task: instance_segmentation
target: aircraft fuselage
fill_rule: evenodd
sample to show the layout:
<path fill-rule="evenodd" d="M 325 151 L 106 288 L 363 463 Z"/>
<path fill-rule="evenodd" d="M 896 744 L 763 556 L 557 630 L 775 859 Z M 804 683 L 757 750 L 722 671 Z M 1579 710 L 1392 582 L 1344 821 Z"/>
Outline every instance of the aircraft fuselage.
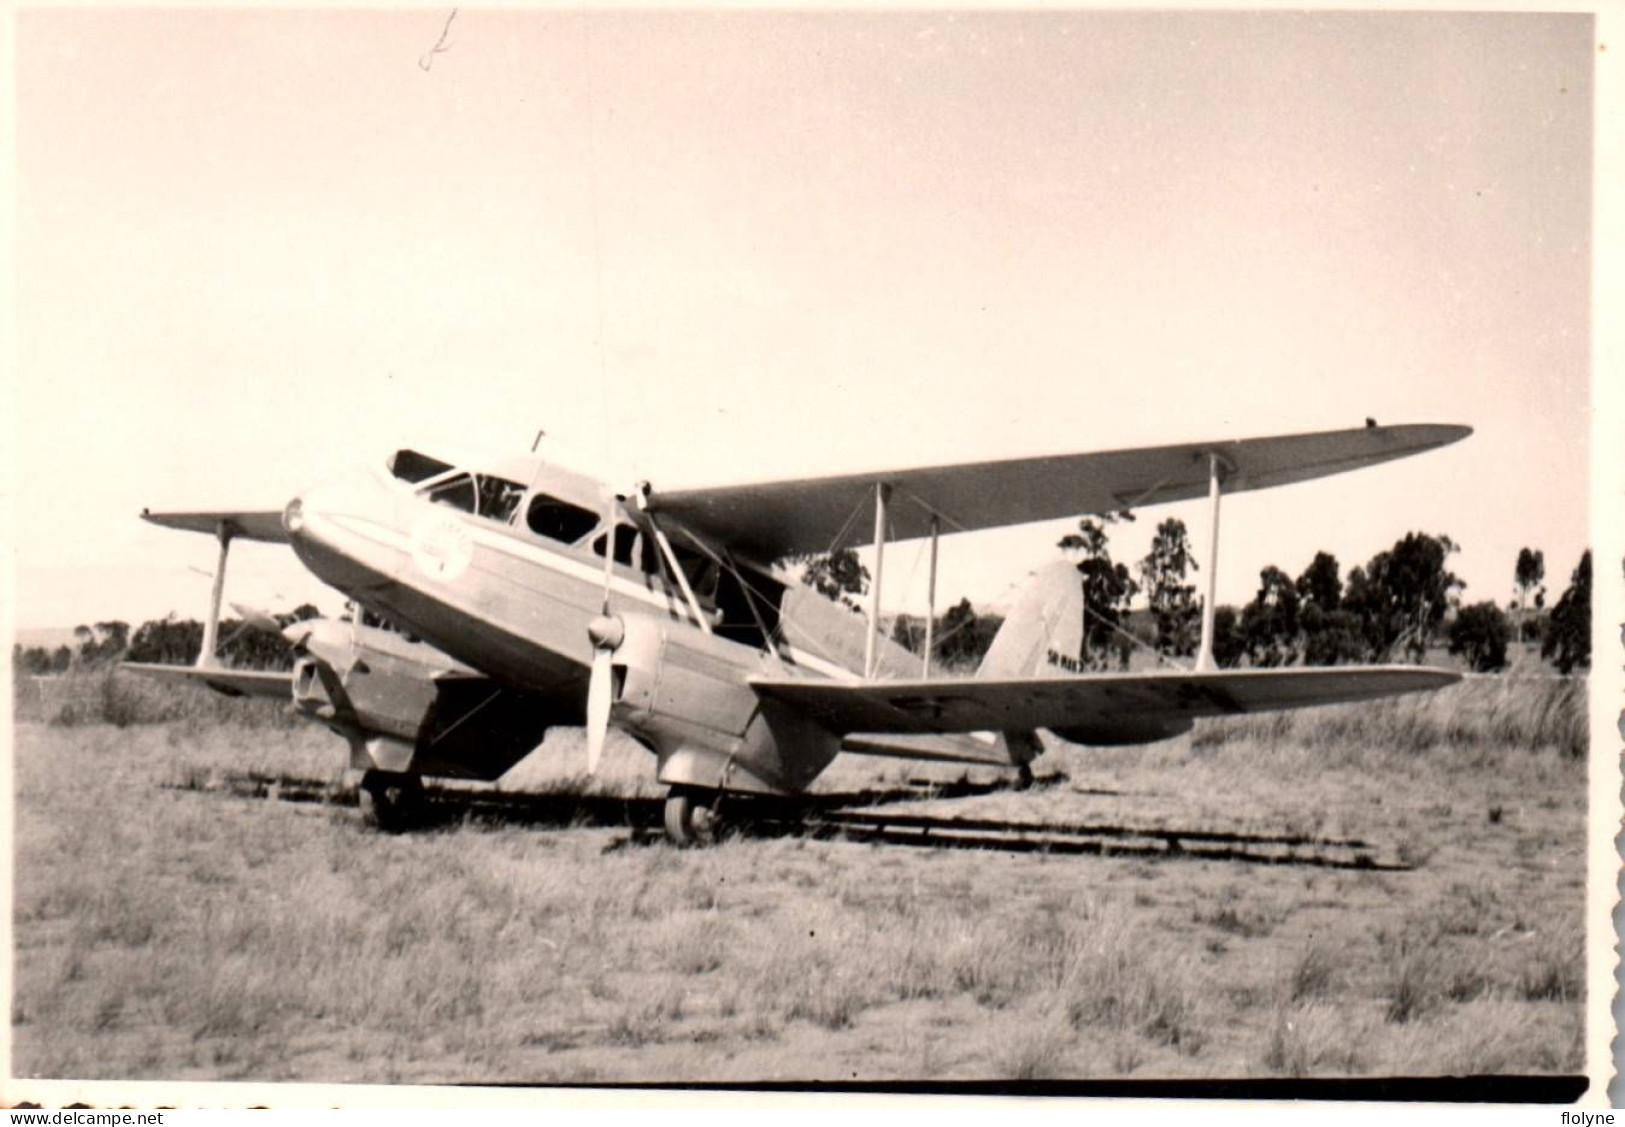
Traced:
<path fill-rule="evenodd" d="M 439 503 L 381 471 L 369 471 L 314 489 L 290 504 L 285 521 L 297 557 L 317 577 L 497 682 L 545 699 L 552 723 L 581 724 L 593 653 L 587 625 L 605 609 L 605 563 L 586 540 L 569 545 Z M 613 561 L 608 582 L 608 611 L 625 623 L 627 638 L 615 655 L 617 723 L 655 753 L 662 783 L 761 793 L 794 793 L 804 788 L 835 757 L 841 741 L 802 716 L 764 707 L 745 680 L 755 672 L 784 674 L 797 656 L 702 631 L 682 593 L 663 576 Z"/>

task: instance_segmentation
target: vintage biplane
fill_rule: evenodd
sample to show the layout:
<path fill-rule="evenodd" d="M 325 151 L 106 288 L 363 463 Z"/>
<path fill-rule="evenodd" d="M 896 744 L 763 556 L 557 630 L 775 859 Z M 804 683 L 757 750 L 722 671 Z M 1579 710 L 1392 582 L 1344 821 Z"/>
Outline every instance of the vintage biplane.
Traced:
<path fill-rule="evenodd" d="M 369 817 L 386 828 L 405 828 L 423 811 L 423 776 L 496 780 L 539 745 L 549 727 L 586 725 L 586 769 L 595 770 L 611 724 L 651 751 L 667 794 L 665 829 L 680 844 L 713 836 L 724 796 L 798 795 L 843 751 L 994 765 L 1029 774 L 1043 731 L 1083 745 L 1141 744 L 1180 734 L 1200 717 L 1355 701 L 1441 687 L 1456 675 L 1415 666 L 1218 670 L 1211 659 L 1220 496 L 1305 481 L 1426 451 L 1468 436 L 1465 426 L 1367 426 L 1356 429 L 669 491 L 642 484 L 626 493 L 541 457 L 496 457 L 401 449 L 384 463 L 309 490 L 278 512 L 143 512 L 149 522 L 217 537 L 220 555 L 197 666 L 127 665 L 144 674 L 197 680 L 224 692 L 287 696 L 295 708 L 344 737 Z M 1213 508 L 1200 648 L 1195 668 L 1103 673 L 1078 670 L 1084 611 L 1079 571 L 1065 560 L 1041 569 L 1021 595 L 974 676 L 947 677 L 881 634 L 880 607 L 887 542 L 929 538 L 932 601 L 940 536 L 1206 497 Z M 232 670 L 215 656 L 227 554 L 234 539 L 288 543 L 311 573 L 396 627 L 318 618 L 285 629 L 298 657 L 291 673 Z M 875 545 L 867 614 L 860 616 L 793 580 L 778 561 L 836 546 L 856 522 L 861 531 L 845 542 Z"/>

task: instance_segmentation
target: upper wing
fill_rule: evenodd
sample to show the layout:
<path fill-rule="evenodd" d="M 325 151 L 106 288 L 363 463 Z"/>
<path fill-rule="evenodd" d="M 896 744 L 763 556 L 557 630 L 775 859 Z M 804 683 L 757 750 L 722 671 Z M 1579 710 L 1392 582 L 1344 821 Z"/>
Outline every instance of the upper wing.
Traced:
<path fill-rule="evenodd" d="M 1202 717 L 1357 701 L 1395 694 L 1439 688 L 1459 680 L 1456 673 L 1408 666 L 1380 666 L 1355 668 L 1256 669 L 1203 672 L 1164 671 L 1139 674 L 1108 673 L 1016 680 L 949 679 L 942 678 L 852 683 L 807 679 L 754 677 L 749 680 L 758 694 L 803 712 L 832 733 L 930 733 L 1051 730 L 1059 732 L 1102 733 L 1102 742 L 1140 742 L 1133 734 L 1145 731 L 1147 740 L 1171 733 L 1167 725 Z"/>
<path fill-rule="evenodd" d="M 850 521 L 858 527 L 852 542 L 867 543 L 870 522 L 850 520 L 878 483 L 890 485 L 898 496 L 889 511 L 895 540 L 930 535 L 932 511 L 943 517 L 942 532 L 965 531 L 1077 516 L 1199 497 L 1209 490 L 1208 454 L 1218 454 L 1227 467 L 1222 486 L 1227 493 L 1283 485 L 1381 463 L 1458 441 L 1472 432 L 1467 426 L 1405 425 L 1081 454 L 1074 454 L 655 493 L 648 507 L 724 543 L 737 552 L 766 562 L 797 552 L 827 551 Z"/>
<path fill-rule="evenodd" d="M 237 696 L 241 695 L 292 698 L 292 674 L 288 672 L 240 670 L 146 663 L 125 662 L 120 664 L 120 669 L 164 680 L 200 682 L 227 695 Z"/>
<path fill-rule="evenodd" d="M 231 511 L 155 512 L 143 509 L 142 519 L 166 527 L 206 533 L 214 535 L 223 527 L 232 538 L 279 543 L 288 543 L 288 536 L 282 526 L 280 511 Z"/>

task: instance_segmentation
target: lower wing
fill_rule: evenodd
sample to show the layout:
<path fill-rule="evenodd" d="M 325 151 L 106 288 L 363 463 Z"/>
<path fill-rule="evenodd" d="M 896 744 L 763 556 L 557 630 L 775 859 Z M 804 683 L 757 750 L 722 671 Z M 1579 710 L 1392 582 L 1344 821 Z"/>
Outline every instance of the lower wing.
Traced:
<path fill-rule="evenodd" d="M 221 668 L 125 662 L 118 668 L 131 672 L 168 681 L 187 681 L 203 684 L 227 695 L 277 697 L 292 699 L 292 674 L 288 672 L 237 670 Z"/>
<path fill-rule="evenodd" d="M 1204 672 L 1163 671 L 1138 674 L 1110 673 L 1024 679 L 922 679 L 851 683 L 805 679 L 757 677 L 750 682 L 759 695 L 795 709 L 834 733 L 916 734 L 1046 730 L 1085 742 L 1124 743 L 1147 742 L 1178 733 L 1196 718 L 1353 702 L 1444 687 L 1461 679 L 1453 672 L 1407 666 L 1379 666 L 1354 668 L 1257 669 Z"/>

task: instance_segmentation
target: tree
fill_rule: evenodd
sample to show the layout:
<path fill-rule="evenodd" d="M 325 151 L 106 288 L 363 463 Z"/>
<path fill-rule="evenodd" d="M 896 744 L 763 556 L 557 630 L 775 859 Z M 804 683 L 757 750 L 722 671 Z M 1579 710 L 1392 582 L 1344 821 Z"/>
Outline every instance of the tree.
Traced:
<path fill-rule="evenodd" d="M 1298 624 L 1301 637 L 1302 660 L 1305 665 L 1321 666 L 1360 661 L 1366 656 L 1366 645 L 1358 616 L 1344 608 L 1344 591 L 1339 562 L 1329 553 L 1320 550 L 1295 583 L 1299 599 Z"/>
<path fill-rule="evenodd" d="M 202 625 L 194 620 L 177 620 L 171 615 L 161 620 L 149 620 L 137 628 L 131 640 L 127 656 L 130 661 L 165 664 L 190 664 L 196 661 L 202 643 Z"/>
<path fill-rule="evenodd" d="M 1302 604 L 1315 606 L 1326 612 L 1338 611 L 1342 605 L 1343 585 L 1339 573 L 1339 564 L 1336 557 L 1324 551 L 1318 551 L 1311 563 L 1296 581 L 1296 589 Z"/>
<path fill-rule="evenodd" d="M 1374 556 L 1365 567 L 1351 570 L 1342 606 L 1358 616 L 1369 656 L 1384 660 L 1400 645 L 1412 659 L 1420 661 L 1447 611 L 1457 602 L 1465 584 L 1446 567 L 1447 558 L 1459 548 L 1448 536 L 1410 533 L 1391 548 Z"/>
<path fill-rule="evenodd" d="M 1092 518 L 1083 518 L 1079 524 L 1079 533 L 1064 536 L 1058 546 L 1064 550 L 1080 552 L 1083 558 L 1075 565 L 1083 578 L 1083 620 L 1084 652 L 1081 659 L 1086 668 L 1109 668 L 1114 653 L 1120 667 L 1127 667 L 1130 644 L 1120 631 L 1130 603 L 1138 588 L 1125 566 L 1111 561 L 1104 526 Z"/>
<path fill-rule="evenodd" d="M 803 554 L 790 557 L 791 561 L 803 564 L 802 583 L 813 587 L 826 597 L 857 610 L 856 601 L 850 596 L 861 596 L 869 590 L 870 573 L 860 562 L 854 549 L 842 548 L 826 554 Z"/>
<path fill-rule="evenodd" d="M 973 662 L 980 656 L 977 650 L 977 615 L 969 599 L 962 598 L 957 604 L 947 610 L 941 618 L 934 633 L 934 657 L 946 665 L 964 662 Z"/>
<path fill-rule="evenodd" d="M 1342 610 L 1327 612 L 1311 603 L 1300 607 L 1299 618 L 1303 664 L 1309 666 L 1325 666 L 1364 661 L 1368 652 L 1359 617 L 1350 611 Z"/>
<path fill-rule="evenodd" d="M 1577 667 L 1589 669 L 1591 650 L 1590 630 L 1591 621 L 1592 552 L 1587 548 L 1572 574 L 1570 584 L 1553 609 L 1542 642 L 1541 657 L 1554 659 L 1560 672 L 1567 674 Z"/>
<path fill-rule="evenodd" d="M 1525 613 L 1530 601 L 1530 595 L 1533 591 L 1533 605 L 1538 610 L 1544 606 L 1545 590 L 1543 583 L 1545 573 L 1543 551 L 1525 547 L 1520 550 L 1515 567 L 1516 608 L 1518 612 L 1518 640 L 1521 645 L 1524 640 L 1524 629 Z"/>
<path fill-rule="evenodd" d="M 1267 566 L 1260 573 L 1260 587 L 1255 597 L 1242 611 L 1241 630 L 1250 664 L 1261 667 L 1291 665 L 1298 657 L 1298 612 L 1299 598 L 1295 584 L 1284 572 L 1273 566 Z"/>
<path fill-rule="evenodd" d="M 1511 632 L 1505 614 L 1493 602 L 1483 601 L 1460 609 L 1448 630 L 1448 653 L 1466 656 L 1470 669 L 1476 672 L 1491 672 L 1501 669 L 1506 665 L 1507 647 Z"/>
<path fill-rule="evenodd" d="M 1149 554 L 1138 564 L 1141 578 L 1156 628 L 1155 646 L 1161 652 L 1178 656 L 1188 656 L 1194 653 L 1199 640 L 1200 608 L 1195 596 L 1195 585 L 1183 583 L 1187 573 L 1197 569 L 1184 522 L 1171 517 L 1159 524 Z"/>
<path fill-rule="evenodd" d="M 1214 663 L 1221 668 L 1232 668 L 1239 665 L 1242 657 L 1246 655 L 1246 641 L 1240 625 L 1240 615 L 1234 606 L 1220 605 L 1215 609 L 1212 646 Z"/>

